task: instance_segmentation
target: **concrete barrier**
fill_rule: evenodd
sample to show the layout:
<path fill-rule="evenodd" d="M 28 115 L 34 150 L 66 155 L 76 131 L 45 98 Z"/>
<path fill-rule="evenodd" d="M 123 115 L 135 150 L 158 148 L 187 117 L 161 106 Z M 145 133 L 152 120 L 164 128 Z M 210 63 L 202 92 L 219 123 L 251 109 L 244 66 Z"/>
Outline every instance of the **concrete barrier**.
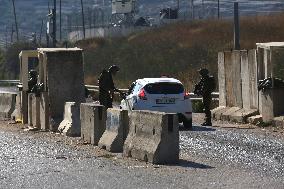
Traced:
<path fill-rule="evenodd" d="M 16 96 L 15 106 L 15 110 L 13 112 L 11 116 L 12 119 L 18 122 L 23 122 L 23 120 L 21 110 L 21 93 L 18 93 Z"/>
<path fill-rule="evenodd" d="M 92 103 L 82 103 L 80 106 L 80 110 L 81 130 L 81 136 L 85 143 L 86 142 L 94 145 L 98 145 L 98 143 L 104 132 L 106 128 L 106 121 L 107 117 L 106 113 L 106 109 L 104 106 Z"/>
<path fill-rule="evenodd" d="M 18 94 L 10 93 L 1 93 L 0 96 L 0 117 L 5 118 L 11 118 L 11 115 L 15 109 L 16 99 L 16 95 Z"/>
<path fill-rule="evenodd" d="M 80 107 L 78 103 L 72 102 L 66 102 L 65 104 L 64 115 L 64 119 L 60 124 L 57 130 L 67 136 L 72 136 L 76 137 L 77 136 L 81 136 L 81 132 L 80 113 Z"/>
<path fill-rule="evenodd" d="M 49 122 L 50 118 L 49 111 L 49 104 L 48 93 L 46 92 L 42 92 L 40 98 L 40 120 L 41 130 L 45 130 L 46 131 L 50 129 Z"/>
<path fill-rule="evenodd" d="M 117 152 L 115 153 L 122 152 L 123 150 L 123 146 L 125 141 L 128 134 L 129 126 L 129 122 L 128 111 L 124 110 L 114 109 L 108 109 L 107 112 L 106 130 L 100 140 L 98 144 L 98 146 L 111 152 Z"/>
<path fill-rule="evenodd" d="M 155 164 L 168 164 L 177 163 L 179 160 L 179 138 L 178 119 L 175 114 L 168 114 L 160 112 L 138 111 L 130 111 L 129 114 L 129 133 L 125 142 L 123 149 L 123 156 L 135 158 L 141 160 Z"/>
<path fill-rule="evenodd" d="M 40 108 L 39 104 L 40 100 L 39 97 L 36 97 L 35 94 L 31 93 L 29 94 L 28 95 L 28 125 L 31 126 L 35 127 L 40 129 Z"/>

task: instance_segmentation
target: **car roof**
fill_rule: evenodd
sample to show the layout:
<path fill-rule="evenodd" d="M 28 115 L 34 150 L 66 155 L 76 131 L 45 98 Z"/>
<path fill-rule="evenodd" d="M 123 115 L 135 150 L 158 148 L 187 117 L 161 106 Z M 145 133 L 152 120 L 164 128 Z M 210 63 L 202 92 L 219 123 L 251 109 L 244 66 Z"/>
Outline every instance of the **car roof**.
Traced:
<path fill-rule="evenodd" d="M 136 82 L 137 82 L 143 85 L 144 86 L 150 83 L 163 83 L 161 82 L 170 83 L 176 83 L 183 84 L 180 81 L 174 78 L 170 78 L 163 77 L 159 78 L 145 78 L 136 80 Z"/>

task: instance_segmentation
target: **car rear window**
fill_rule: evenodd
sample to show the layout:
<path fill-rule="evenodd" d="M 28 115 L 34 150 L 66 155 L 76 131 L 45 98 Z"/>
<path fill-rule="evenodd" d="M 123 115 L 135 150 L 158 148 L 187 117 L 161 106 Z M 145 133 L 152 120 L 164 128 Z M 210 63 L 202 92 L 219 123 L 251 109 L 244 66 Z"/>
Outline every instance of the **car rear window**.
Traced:
<path fill-rule="evenodd" d="M 147 84 L 144 88 L 147 93 L 152 94 L 179 94 L 184 92 L 184 86 L 178 83 L 168 83 L 162 82 L 164 83 L 157 83 Z"/>

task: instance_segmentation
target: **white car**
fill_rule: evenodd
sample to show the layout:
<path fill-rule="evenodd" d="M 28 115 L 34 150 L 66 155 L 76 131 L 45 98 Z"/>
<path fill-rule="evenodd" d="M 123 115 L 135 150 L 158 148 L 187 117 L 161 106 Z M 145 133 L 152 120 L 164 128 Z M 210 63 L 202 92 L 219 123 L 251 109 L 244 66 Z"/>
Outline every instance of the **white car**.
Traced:
<path fill-rule="evenodd" d="M 131 86 L 125 99 L 121 101 L 120 108 L 127 110 L 146 110 L 163 112 L 170 113 L 177 113 L 179 118 L 179 122 L 183 122 L 184 127 L 191 129 L 192 127 L 192 104 L 188 93 L 185 92 L 183 84 L 179 80 L 172 78 L 165 78 L 149 78 L 139 79 L 134 82 Z"/>

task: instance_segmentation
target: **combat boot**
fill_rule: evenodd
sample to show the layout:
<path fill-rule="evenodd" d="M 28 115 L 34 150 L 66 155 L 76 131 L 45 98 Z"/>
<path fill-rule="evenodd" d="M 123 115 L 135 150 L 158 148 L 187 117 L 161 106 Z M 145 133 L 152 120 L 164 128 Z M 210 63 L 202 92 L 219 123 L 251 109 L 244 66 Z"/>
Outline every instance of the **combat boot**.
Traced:
<path fill-rule="evenodd" d="M 201 124 L 203 126 L 212 126 L 212 122 L 207 122 L 207 121 Z"/>

